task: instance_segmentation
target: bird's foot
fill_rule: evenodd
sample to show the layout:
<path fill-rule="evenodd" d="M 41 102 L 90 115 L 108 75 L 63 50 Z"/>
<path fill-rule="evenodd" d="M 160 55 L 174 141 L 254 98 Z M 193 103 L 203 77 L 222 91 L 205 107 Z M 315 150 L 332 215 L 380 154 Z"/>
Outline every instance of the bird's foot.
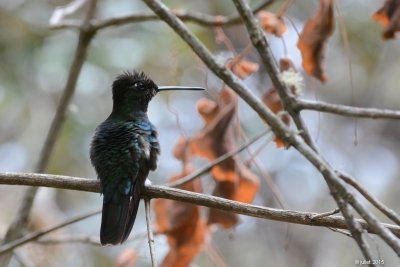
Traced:
<path fill-rule="evenodd" d="M 152 182 L 148 179 L 146 179 L 144 184 L 146 185 L 144 186 L 151 186 L 152 184 Z"/>

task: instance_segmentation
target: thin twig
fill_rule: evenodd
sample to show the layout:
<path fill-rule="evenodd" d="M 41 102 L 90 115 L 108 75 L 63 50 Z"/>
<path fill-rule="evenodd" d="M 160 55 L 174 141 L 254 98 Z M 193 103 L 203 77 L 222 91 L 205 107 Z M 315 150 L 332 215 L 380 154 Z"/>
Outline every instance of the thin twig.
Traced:
<path fill-rule="evenodd" d="M 398 214 L 394 211 L 391 209 L 387 207 L 380 201 L 369 193 L 358 181 L 345 174 L 340 174 L 339 177 L 352 186 L 362 195 L 373 205 L 390 219 L 396 223 L 396 224 L 400 225 L 400 218 Z"/>
<path fill-rule="evenodd" d="M 195 11 L 189 10 L 173 10 L 174 14 L 179 17 L 182 21 L 195 23 L 201 26 L 231 26 L 236 25 L 240 23 L 240 17 L 237 15 L 229 16 L 217 15 L 215 16 Z M 93 28 L 97 31 L 106 28 L 111 27 L 120 26 L 132 23 L 138 23 L 150 21 L 157 21 L 161 19 L 158 16 L 151 12 L 142 12 L 138 13 L 120 17 L 107 19 L 99 21 L 94 20 L 90 22 Z M 80 22 L 73 20 L 59 20 L 58 23 L 52 23 L 50 27 L 53 29 L 76 28 L 80 28 Z M 275 0 L 267 0 L 262 2 L 252 10 L 256 13 L 272 4 Z"/>
<path fill-rule="evenodd" d="M 43 238 L 33 241 L 37 244 L 42 245 L 68 244 L 69 243 L 80 243 L 98 246 L 102 246 L 100 242 L 100 240 L 99 236 L 79 235 L 69 235 L 67 236 L 60 236 L 49 238 Z M 136 233 L 127 239 L 125 242 L 132 242 L 147 236 L 147 232 L 148 231 L 140 233 Z M 156 235 L 160 233 L 155 232 L 152 234 Z"/>
<path fill-rule="evenodd" d="M 348 229 L 347 225 L 343 217 L 339 216 L 328 216 L 311 220 L 312 217 L 319 213 L 295 211 L 271 208 L 243 203 L 222 198 L 169 187 L 152 185 L 145 187 L 142 197 L 169 199 L 218 209 L 226 211 L 259 218 L 284 222 L 313 226 L 331 227 L 343 229 Z M 100 182 L 97 180 L 85 178 L 63 176 L 47 174 L 17 173 L 0 173 L 0 184 L 38 186 L 50 187 L 100 193 Z M 389 224 L 381 223 L 379 224 L 388 229 L 398 237 L 400 237 L 400 226 Z M 374 228 L 370 227 L 364 220 L 356 219 L 357 222 L 370 233 L 376 233 Z"/>
<path fill-rule="evenodd" d="M 328 229 L 333 230 L 331 231 L 336 232 L 344 235 L 348 237 L 352 238 L 352 235 L 348 232 L 344 230 L 336 229 L 337 228 L 328 227 Z"/>
<path fill-rule="evenodd" d="M 178 187 L 190 182 L 204 174 L 210 171 L 212 168 L 228 159 L 239 153 L 254 143 L 269 132 L 270 132 L 270 129 L 267 129 L 254 137 L 247 142 L 242 145 L 238 148 L 219 157 L 208 164 L 196 170 L 196 171 L 189 175 L 177 180 L 176 181 L 167 183 L 166 185 L 172 187 Z"/>
<path fill-rule="evenodd" d="M 260 176 L 264 179 L 272 193 L 278 204 L 281 208 L 285 209 L 288 207 L 287 203 L 285 199 L 279 190 L 271 176 L 270 176 L 264 168 L 262 163 L 257 156 L 265 147 L 267 145 L 272 141 L 272 136 L 271 134 L 271 138 L 266 139 L 264 143 L 261 144 L 259 148 L 255 151 L 253 152 L 249 147 L 247 151 L 250 154 L 250 158 L 245 161 L 244 164 L 245 166 L 249 167 L 252 162 L 258 171 Z M 247 138 L 243 132 L 241 131 L 242 135 L 243 133 L 244 138 Z"/>
<path fill-rule="evenodd" d="M 295 106 L 296 110 L 312 110 L 329 113 L 345 116 L 361 118 L 378 119 L 400 119 L 400 111 L 398 110 L 381 109 L 375 108 L 366 108 L 349 106 L 337 104 L 333 104 L 325 102 L 319 101 L 313 101 L 301 99 L 297 99 Z"/>
<path fill-rule="evenodd" d="M 98 241 L 100 240 L 99 236 L 79 235 L 70 235 L 66 236 L 57 237 L 49 238 L 43 238 L 36 240 L 34 240 L 35 244 L 46 246 L 47 245 L 51 245 L 49 246 L 55 245 L 73 243 L 79 243 L 88 244 L 96 246 L 101 246 L 101 243 Z"/>
<path fill-rule="evenodd" d="M 154 238 L 153 233 L 151 227 L 150 208 L 150 198 L 144 198 L 145 205 L 146 221 L 147 228 L 148 240 L 149 247 L 151 259 L 152 267 L 157 267 L 157 262 L 155 253 Z"/>
<path fill-rule="evenodd" d="M 359 247 L 365 259 L 371 263 L 370 265 L 371 267 L 375 266 L 372 261 L 373 257 L 369 244 L 366 239 L 366 236 L 360 223 L 356 220 L 353 212 L 348 202 L 343 199 L 339 194 L 332 194 L 335 200 L 345 219 L 352 237 Z M 379 232 L 379 236 L 383 233 Z"/>
<path fill-rule="evenodd" d="M 368 211 L 353 195 L 346 187 L 332 168 L 317 152 L 318 151 L 314 143 L 311 139 L 307 129 L 302 119 L 292 107 L 296 100 L 295 98 L 289 95 L 286 85 L 280 80 L 278 67 L 272 53 L 269 45 L 261 28 L 249 8 L 248 3 L 244 0 L 233 0 L 236 7 L 243 20 L 252 42 L 259 54 L 267 70 L 274 85 L 277 90 L 286 109 L 292 116 L 298 128 L 303 131 L 302 136 L 308 146 L 304 146 L 303 142 L 297 143 L 297 140 L 292 140 L 292 145 L 294 146 L 317 167 L 325 179 L 332 195 L 342 212 L 342 213 L 349 225 L 349 228 L 355 240 L 359 246 L 367 260 L 371 260 L 371 253 L 359 227 L 358 223 L 355 222 L 352 212 L 349 208 L 347 203 L 350 203 L 353 208 L 373 227 L 375 227 L 382 239 L 400 256 L 400 241 L 384 228 L 377 224 L 377 220 L 375 216 Z M 309 149 L 315 150 L 312 153 Z"/>
<path fill-rule="evenodd" d="M 337 208 L 331 211 L 326 212 L 318 214 L 311 218 L 312 219 L 321 218 L 335 214 L 339 213 L 341 211 L 339 210 L 341 209 Z"/>
<path fill-rule="evenodd" d="M 74 223 L 85 219 L 101 213 L 101 211 L 95 211 L 86 214 L 74 217 L 68 220 L 54 226 L 48 227 L 42 230 L 37 231 L 26 235 L 21 238 L 15 240 L 5 244 L 0 247 L 0 254 L 2 254 L 10 251 L 20 246 L 37 239 L 49 233 Z"/>

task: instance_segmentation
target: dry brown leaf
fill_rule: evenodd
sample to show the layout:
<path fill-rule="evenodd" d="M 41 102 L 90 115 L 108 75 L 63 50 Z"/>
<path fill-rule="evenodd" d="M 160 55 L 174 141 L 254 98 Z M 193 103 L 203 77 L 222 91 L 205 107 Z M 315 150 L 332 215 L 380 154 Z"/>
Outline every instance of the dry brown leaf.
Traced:
<path fill-rule="evenodd" d="M 396 32 L 400 31 L 400 1 L 398 0 L 386 0 L 385 4 L 378 11 L 373 14 L 372 19 L 379 22 L 384 27 L 383 36 L 384 39 L 394 39 L 395 35 L 395 31 Z"/>
<path fill-rule="evenodd" d="M 225 228 L 230 228 L 234 226 L 238 223 L 238 216 L 236 213 L 226 212 L 222 210 L 218 209 L 212 209 L 212 207 L 209 211 L 208 220 L 207 224 L 218 224 Z M 235 199 L 236 191 L 236 186 L 234 182 L 228 181 L 224 181 L 222 182 L 218 182 L 215 187 L 212 195 L 228 199 Z"/>
<path fill-rule="evenodd" d="M 131 249 L 127 248 L 129 249 L 124 249 L 117 257 L 114 267 L 135 267 L 138 257 L 138 253 L 133 249 Z"/>
<path fill-rule="evenodd" d="M 192 204 L 164 199 L 157 199 L 154 201 L 155 221 L 158 232 L 166 235 L 170 249 L 160 266 L 169 267 L 185 267 L 189 266 L 194 257 L 203 249 L 204 243 L 207 240 L 209 232 L 204 221 L 200 217 L 200 207 Z M 185 159 L 183 172 L 181 174 L 171 177 L 170 181 L 175 181 L 184 177 L 193 172 L 194 168 L 188 161 L 190 156 L 187 152 L 187 140 L 181 138 L 175 148 L 174 153 L 177 157 Z M 197 179 L 178 187 L 182 189 L 195 192 L 202 192 L 200 180 Z"/>
<path fill-rule="evenodd" d="M 218 182 L 213 192 L 213 195 L 216 196 L 238 201 L 246 203 L 251 203 L 253 200 L 259 189 L 259 180 L 257 176 L 249 169 L 245 166 L 238 163 L 236 165 L 238 169 L 236 173 L 237 177 L 238 183 L 236 183 L 229 181 Z M 208 220 L 207 224 L 218 224 L 227 229 L 235 226 L 239 222 L 239 218 L 237 214 L 217 209 L 210 209 Z"/>
<path fill-rule="evenodd" d="M 198 104 L 198 110 L 205 123 L 205 127 L 190 140 L 190 148 L 193 154 L 208 159 L 206 160 L 212 161 L 225 154 L 238 149 L 238 132 L 240 128 L 236 119 L 237 113 L 237 96 L 228 88 L 224 88 L 221 92 L 218 101 L 204 100 L 200 100 Z M 216 183 L 214 190 L 213 195 L 234 200 L 239 199 L 250 203 L 253 199 L 255 194 L 258 190 L 258 177 L 251 173 L 252 172 L 240 164 L 237 156 L 233 156 L 212 168 L 211 173 Z M 208 224 L 219 224 L 226 228 L 230 228 L 237 224 L 238 220 L 238 216 L 234 214 L 215 209 L 210 209 L 208 220 Z"/>
<path fill-rule="evenodd" d="M 170 244 L 170 249 L 161 264 L 161 267 L 188 267 L 191 263 L 196 255 L 203 250 L 204 243 L 209 233 L 208 229 L 204 221 L 199 219 L 196 224 L 185 241 L 184 245 L 180 244 Z M 168 239 L 169 243 L 172 240 Z"/>
<path fill-rule="evenodd" d="M 192 204 L 164 199 L 154 199 L 155 222 L 157 227 L 157 231 L 163 234 L 169 234 L 174 232 L 178 232 L 184 227 L 189 224 L 198 219 L 199 215 L 199 207 Z M 180 188 L 189 191 L 198 192 L 202 192 L 200 180 L 196 179 L 179 187 Z M 185 170 L 181 174 L 171 177 L 170 181 L 175 181 L 190 174 L 193 170 L 193 167 L 188 163 Z"/>
<path fill-rule="evenodd" d="M 199 113 L 205 122 L 207 124 L 211 122 L 215 117 L 217 112 L 218 112 L 218 105 L 214 101 L 207 99 L 200 99 L 197 103 L 197 109 Z"/>
<path fill-rule="evenodd" d="M 258 17 L 260 21 L 261 26 L 265 32 L 270 33 L 278 37 L 282 37 L 282 36 L 286 31 L 287 29 L 285 24 L 281 16 L 278 16 L 270 12 L 265 11 L 261 11 L 258 13 Z"/>
<path fill-rule="evenodd" d="M 200 132 L 191 139 L 190 144 L 191 151 L 196 155 L 212 161 L 221 156 L 236 149 L 237 148 L 236 133 L 238 125 L 234 121 L 236 113 L 237 103 L 237 98 L 230 89 L 225 88 L 221 92 L 219 103 L 214 102 L 216 107 L 210 114 L 200 113 L 200 114 L 205 122 L 205 126 L 201 132 Z M 222 180 L 228 180 L 233 181 L 235 178 L 235 174 L 230 171 L 235 169 L 235 165 L 234 158 L 229 158 L 217 166 L 212 169 L 217 179 L 221 177 Z M 205 99 L 200 101 L 206 103 Z"/>
<path fill-rule="evenodd" d="M 292 69 L 294 71 L 296 71 L 296 69 L 293 62 L 290 58 L 286 57 L 282 57 L 279 62 L 280 68 L 281 73 L 282 71 L 286 71 Z"/>
<path fill-rule="evenodd" d="M 253 202 L 254 198 L 256 195 L 259 189 L 259 178 L 248 168 L 244 165 L 239 165 L 239 174 L 240 178 L 238 188 L 237 188 L 234 200 L 241 202 L 248 203 L 249 203 Z"/>
<path fill-rule="evenodd" d="M 302 57 L 302 64 L 304 69 L 308 75 L 311 75 L 323 82 L 327 81 L 327 77 L 324 71 L 324 67 L 323 66 L 327 44 L 327 40 L 332 34 L 334 30 L 334 11 L 333 0 L 320 0 L 320 7 L 314 16 L 307 21 L 299 38 L 297 46 L 300 50 Z"/>
<path fill-rule="evenodd" d="M 237 75 L 240 79 L 244 79 L 246 78 L 257 71 L 258 71 L 259 67 L 257 63 L 249 61 L 245 59 L 242 58 L 238 60 L 233 59 L 228 65 L 227 67 L 231 69 L 233 73 Z"/>
<path fill-rule="evenodd" d="M 279 95 L 276 89 L 275 88 L 271 88 L 263 95 L 262 99 L 263 103 L 269 108 L 271 109 L 271 111 L 277 114 L 283 111 L 283 106 Z M 285 113 L 280 116 L 282 120 L 286 125 L 290 125 L 290 118 L 288 114 Z M 276 136 L 274 141 L 275 141 L 277 147 L 281 148 L 285 147 L 283 140 L 277 136 Z"/>

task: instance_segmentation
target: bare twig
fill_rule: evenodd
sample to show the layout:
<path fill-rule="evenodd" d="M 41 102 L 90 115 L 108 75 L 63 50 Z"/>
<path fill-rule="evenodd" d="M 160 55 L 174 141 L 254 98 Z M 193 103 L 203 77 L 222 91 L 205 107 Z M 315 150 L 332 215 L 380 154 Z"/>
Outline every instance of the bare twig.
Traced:
<path fill-rule="evenodd" d="M 292 145 L 312 163 L 323 175 L 327 182 L 331 187 L 331 192 L 335 196 L 337 201 L 339 201 L 339 195 L 346 196 L 346 201 L 350 202 L 360 214 L 366 218 L 371 225 L 397 254 L 400 255 L 400 242 L 396 237 L 380 225 L 376 223 L 376 218 L 370 214 L 366 213 L 366 209 L 355 199 L 347 196 L 351 196 L 344 184 L 331 167 L 321 156 L 317 154 L 314 148 L 310 148 L 299 136 L 291 131 L 271 110 L 264 106 L 262 102 L 254 96 L 242 82 L 237 78 L 224 66 L 217 62 L 208 50 L 168 8 L 158 0 L 144 0 L 146 4 L 168 24 L 192 49 L 214 73 L 218 76 L 258 113 L 262 119 L 266 121 L 271 127 L 275 134 L 282 138 L 285 143 Z M 258 41 L 265 41 L 258 38 Z M 336 188 L 332 188 L 333 184 Z"/>
<path fill-rule="evenodd" d="M 28 234 L 23 237 L 19 239 L 14 240 L 0 247 L 0 254 L 3 254 L 12 250 L 20 246 L 37 239 L 49 233 L 74 223 L 90 217 L 101 213 L 101 211 L 94 211 L 96 212 L 91 212 L 86 214 L 74 217 L 64 222 L 51 227 L 46 228 L 42 230 Z"/>
<path fill-rule="evenodd" d="M 190 10 L 173 10 L 174 14 L 179 17 L 182 21 L 195 23 L 201 26 L 232 26 L 240 23 L 240 18 L 238 15 L 228 16 L 217 15 L 215 16 Z M 158 16 L 151 12 L 141 12 L 139 13 L 133 14 L 116 18 L 112 18 L 99 21 L 94 20 L 90 22 L 94 30 L 99 30 L 110 27 L 121 26 L 127 24 L 134 23 L 138 23 L 150 21 L 157 21 L 161 19 Z M 57 20 L 57 23 L 51 23 L 51 29 L 76 28 L 80 28 L 81 25 L 80 22 L 73 20 Z M 262 2 L 252 10 L 256 13 L 272 4 L 275 0 L 267 0 Z"/>
<path fill-rule="evenodd" d="M 101 246 L 101 243 L 98 241 L 100 240 L 99 236 L 79 235 L 67 235 L 69 236 L 65 236 L 50 238 L 43 238 L 36 240 L 34 240 L 35 244 L 44 245 L 51 245 L 49 246 L 61 244 L 75 243 L 79 243 L 88 244 L 96 246 Z"/>
<path fill-rule="evenodd" d="M 168 187 L 151 185 L 146 187 L 143 193 L 143 197 L 156 198 L 162 198 L 190 203 L 240 214 L 259 218 L 284 222 L 313 226 L 332 227 L 342 229 L 348 229 L 347 225 L 343 217 L 339 216 L 328 216 L 320 218 L 312 219 L 317 213 L 286 210 L 270 208 L 243 203 L 222 198 Z M 100 192 L 100 182 L 92 179 L 45 174 L 19 173 L 0 173 L 0 184 L 38 186 L 51 187 L 91 192 Z M 400 226 L 382 223 L 379 224 L 388 229 L 399 238 L 400 236 Z M 371 233 L 376 233 L 375 228 L 371 227 L 363 220 L 355 219 L 361 226 L 361 227 Z"/>
<path fill-rule="evenodd" d="M 299 110 L 312 110 L 335 114 L 345 116 L 355 117 L 359 118 L 380 119 L 400 119 L 400 111 L 398 110 L 381 109 L 375 108 L 365 108 L 349 106 L 337 104 L 333 104 L 325 102 L 319 101 L 313 101 L 301 99 L 297 99 L 295 105 L 295 109 Z"/>
<path fill-rule="evenodd" d="M 206 165 L 196 170 L 196 171 L 189 175 L 173 182 L 167 183 L 167 186 L 174 187 L 178 187 L 191 181 L 210 171 L 213 167 L 219 164 L 235 155 L 239 153 L 258 140 L 269 132 L 270 132 L 270 129 L 267 129 L 254 137 L 247 142 L 242 145 L 238 148 L 219 157 L 213 161 Z"/>
<path fill-rule="evenodd" d="M 341 209 L 337 208 L 331 211 L 318 214 L 311 218 L 312 219 L 320 218 L 328 216 L 339 213 L 341 211 L 339 210 Z"/>
<path fill-rule="evenodd" d="M 303 131 L 302 136 L 309 147 L 304 146 L 303 142 L 296 144 L 292 143 L 306 158 L 318 168 L 325 179 L 333 197 L 337 203 L 349 225 L 349 228 L 367 260 L 371 260 L 371 254 L 367 244 L 364 239 L 358 223 L 355 222 L 352 212 L 348 207 L 348 203 L 352 205 L 358 213 L 372 225 L 379 233 L 379 234 L 394 251 L 400 256 L 400 241 L 385 229 L 376 224 L 377 219 L 357 200 L 354 197 L 348 190 L 334 171 L 323 159 L 320 155 L 316 154 L 317 149 L 310 137 L 302 119 L 294 110 L 291 105 L 297 100 L 289 94 L 285 84 L 279 79 L 279 70 L 275 61 L 268 43 L 262 30 L 251 12 L 247 3 L 245 0 L 233 0 L 236 7 L 244 22 L 253 44 L 257 50 L 269 74 L 274 85 L 278 92 L 285 107 L 292 116 L 298 128 Z M 305 152 L 310 148 L 315 151 L 312 156 L 310 151 Z M 318 162 L 323 165 L 315 165 Z"/>
<path fill-rule="evenodd" d="M 154 238 L 153 233 L 151 227 L 150 208 L 150 198 L 144 198 L 145 205 L 146 221 L 147 228 L 148 240 L 149 247 L 151 259 L 152 267 L 157 267 L 157 260 L 155 254 Z"/>
<path fill-rule="evenodd" d="M 40 173 L 45 171 L 55 143 L 64 124 L 68 107 L 74 94 L 77 80 L 81 69 L 85 59 L 87 50 L 94 33 L 89 27 L 82 27 L 80 31 L 79 38 L 74 58 L 70 68 L 68 79 L 64 89 L 54 118 L 52 122 L 40 154 L 39 160 L 34 171 Z M 6 232 L 5 238 L 2 244 L 5 244 L 20 237 L 21 237 L 21 232 L 26 226 L 28 222 L 28 218 L 37 192 L 37 188 L 28 188 L 25 193 L 17 214 L 17 215 Z M 90 0 L 88 10 L 84 20 L 83 25 L 88 25 L 88 23 L 93 16 L 96 6 L 97 0 Z M 0 255 L 0 266 L 8 266 L 10 260 L 12 255 L 11 253 Z"/>
<path fill-rule="evenodd" d="M 356 220 L 349 204 L 341 197 L 337 194 L 332 194 L 334 198 L 346 221 L 349 230 L 353 238 L 359 247 L 365 259 L 371 263 L 370 266 L 373 266 L 372 255 L 369 245 L 367 241 L 362 227 L 360 223 Z M 381 232 L 378 233 L 381 234 Z"/>
<path fill-rule="evenodd" d="M 69 243 L 80 243 L 98 246 L 102 246 L 100 242 L 100 240 L 99 236 L 79 235 L 69 235 L 67 236 L 60 236 L 49 238 L 43 238 L 33 241 L 37 244 L 42 245 L 68 244 Z M 147 236 L 147 232 L 148 231 L 140 233 L 136 233 L 127 239 L 125 242 L 130 242 L 135 241 L 139 239 L 141 239 Z M 156 235 L 160 233 L 154 232 L 152 234 Z"/>
<path fill-rule="evenodd" d="M 400 218 L 398 214 L 394 211 L 391 209 L 387 207 L 380 201 L 372 195 L 356 180 L 347 175 L 343 174 L 340 174 L 339 177 L 352 186 L 362 195 L 373 205 L 390 219 L 397 224 L 400 225 Z"/>
<path fill-rule="evenodd" d="M 333 230 L 331 231 L 336 232 L 344 235 L 348 237 L 352 238 L 352 235 L 348 232 L 344 230 L 336 229 L 337 228 L 328 227 L 328 229 Z"/>

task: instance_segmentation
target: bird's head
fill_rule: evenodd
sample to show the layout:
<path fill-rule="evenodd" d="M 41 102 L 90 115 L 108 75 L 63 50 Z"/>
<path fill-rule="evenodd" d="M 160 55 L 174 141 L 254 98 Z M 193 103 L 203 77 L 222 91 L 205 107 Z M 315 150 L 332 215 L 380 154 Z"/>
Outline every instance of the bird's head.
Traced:
<path fill-rule="evenodd" d="M 204 90 L 204 88 L 198 87 L 169 86 L 157 86 L 147 75 L 142 72 L 130 72 L 126 71 L 121 75 L 119 75 L 113 83 L 112 88 L 114 107 L 119 106 L 135 106 L 141 109 L 146 111 L 148 104 L 153 97 L 160 91 L 173 90 Z"/>
<path fill-rule="evenodd" d="M 112 87 L 113 99 L 115 104 L 121 104 L 125 102 L 128 103 L 141 103 L 147 105 L 150 100 L 157 94 L 158 88 L 156 84 L 147 76 L 142 72 L 125 72 L 121 75 L 119 75 L 113 83 Z"/>

